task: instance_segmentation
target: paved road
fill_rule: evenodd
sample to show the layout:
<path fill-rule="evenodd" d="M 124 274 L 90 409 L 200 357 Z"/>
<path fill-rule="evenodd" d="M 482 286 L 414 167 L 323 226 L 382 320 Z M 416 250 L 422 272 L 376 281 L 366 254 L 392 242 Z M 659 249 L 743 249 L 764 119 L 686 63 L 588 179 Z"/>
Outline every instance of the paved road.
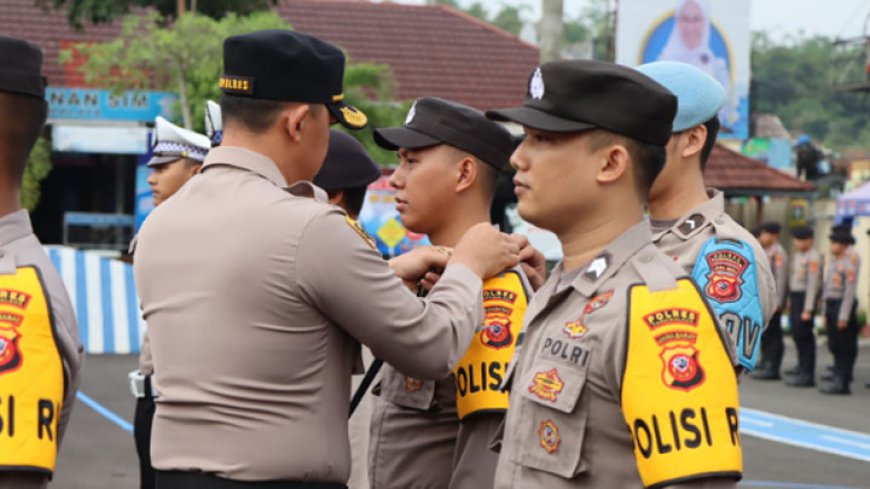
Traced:
<path fill-rule="evenodd" d="M 51 489 L 133 489 L 138 487 L 138 468 L 132 436 L 120 426 L 88 405 L 78 401 L 61 453 L 55 480 Z M 775 489 L 819 489 L 870 488 L 870 462 L 780 443 L 743 434 L 745 474 L 741 487 Z M 777 382 L 764 382 L 747 379 L 741 385 L 741 404 L 747 408 L 870 435 L 870 390 L 864 388 L 863 383 L 870 380 L 870 343 L 861 347 L 852 396 L 834 397 L 822 395 L 814 389 L 794 389 Z M 132 421 L 133 403 L 126 382 L 126 373 L 136 367 L 136 358 L 132 356 L 95 356 L 87 358 L 80 391 L 119 417 L 116 421 L 124 425 Z M 351 431 L 355 449 L 365 444 L 366 429 L 355 425 Z M 853 452 L 870 454 L 870 445 L 852 437 Z M 788 339 L 785 368 L 795 363 L 792 345 Z M 830 364 L 830 356 L 824 348 L 820 348 L 820 365 Z M 354 481 L 361 480 L 359 471 L 355 471 Z"/>

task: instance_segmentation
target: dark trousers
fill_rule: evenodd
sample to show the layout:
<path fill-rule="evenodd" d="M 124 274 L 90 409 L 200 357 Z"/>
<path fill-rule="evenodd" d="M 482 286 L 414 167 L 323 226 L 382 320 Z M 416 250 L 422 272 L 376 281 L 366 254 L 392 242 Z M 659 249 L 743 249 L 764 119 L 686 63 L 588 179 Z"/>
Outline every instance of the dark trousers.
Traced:
<path fill-rule="evenodd" d="M 815 369 L 815 361 L 816 346 L 815 335 L 813 329 L 813 317 L 808 321 L 802 320 L 801 316 L 805 306 L 806 292 L 795 292 L 790 294 L 790 321 L 792 334 L 796 347 L 798 355 L 798 366 L 799 374 L 805 374 L 814 375 Z M 815 308 L 814 306 L 812 316 L 815 316 Z"/>
<path fill-rule="evenodd" d="M 782 361 L 784 351 L 783 334 L 781 320 L 782 312 L 776 312 L 772 317 L 766 329 L 762 335 L 762 343 L 761 347 L 762 357 L 762 368 L 768 370 L 779 371 Z"/>
<path fill-rule="evenodd" d="M 162 489 L 347 489 L 346 485 L 338 483 L 322 482 L 270 481 L 240 481 L 227 479 L 208 474 L 177 471 L 161 471 L 157 470 L 157 488 Z"/>
<path fill-rule="evenodd" d="M 844 379 L 847 383 L 852 381 L 853 370 L 858 350 L 858 339 L 859 327 L 856 316 L 857 300 L 853 303 L 845 329 L 841 330 L 837 327 L 841 303 L 841 299 L 827 299 L 826 304 L 826 326 L 829 348 L 834 356 L 834 374 Z"/>
<path fill-rule="evenodd" d="M 150 391 L 150 377 L 146 381 L 146 396 L 138 399 L 136 405 L 134 416 L 134 439 L 139 460 L 140 472 L 140 485 L 141 489 L 153 489 L 156 487 L 154 470 L 151 461 L 150 453 L 152 424 L 156 406 Z"/>

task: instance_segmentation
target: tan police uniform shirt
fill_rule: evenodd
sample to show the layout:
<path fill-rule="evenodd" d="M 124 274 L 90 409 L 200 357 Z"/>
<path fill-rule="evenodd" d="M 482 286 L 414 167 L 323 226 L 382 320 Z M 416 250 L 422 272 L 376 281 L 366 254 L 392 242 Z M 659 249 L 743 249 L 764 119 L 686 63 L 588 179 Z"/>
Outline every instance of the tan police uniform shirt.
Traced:
<path fill-rule="evenodd" d="M 767 255 L 755 237 L 731 218 L 724 210 L 724 195 L 720 190 L 708 189 L 709 200 L 688 212 L 675 222 L 663 224 L 652 221 L 653 241 L 657 247 L 681 266 L 687 273 L 691 274 L 695 266 L 702 247 L 706 241 L 713 237 L 745 242 L 750 245 L 754 253 L 757 267 L 759 298 L 762 308 L 765 328 L 776 309 L 776 285 Z"/>
<path fill-rule="evenodd" d="M 830 255 L 825 271 L 825 279 L 823 295 L 825 300 L 841 300 L 840 308 L 837 316 L 839 321 L 848 321 L 853 304 L 856 300 L 857 288 L 857 279 L 860 268 L 860 260 L 854 253 L 844 252 L 840 258 Z"/>
<path fill-rule="evenodd" d="M 821 258 L 816 250 L 812 248 L 805 252 L 796 251 L 792 259 L 789 286 L 789 290 L 794 293 L 805 293 L 804 312 L 812 313 L 816 306 L 823 280 L 822 281 L 823 272 Z"/>
<path fill-rule="evenodd" d="M 776 307 L 780 309 L 785 307 L 788 291 L 788 259 L 787 254 L 780 243 L 776 242 L 765 250 L 769 258 L 771 269 L 774 275 L 776 291 L 777 291 L 776 298 Z"/>
<path fill-rule="evenodd" d="M 64 400 L 58 424 L 58 441 L 63 438 L 75 400 L 84 350 L 80 344 L 76 316 L 68 294 L 62 281 L 33 232 L 27 210 L 20 210 L 0 218 L 0 272 L 14 272 L 16 267 L 33 266 L 37 268 L 43 280 L 50 305 L 56 335 L 55 339 L 60 352 L 63 367 L 64 387 Z M 40 482 L 29 476 L 27 481 L 17 480 L 7 480 L 15 476 L 0 475 L 0 488 L 7 487 L 23 488 L 39 487 Z"/>
<path fill-rule="evenodd" d="M 347 426 L 351 374 L 359 357 L 359 341 L 369 346 L 374 354 L 421 378 L 444 378 L 465 350 L 483 313 L 479 301 L 482 281 L 465 266 L 450 265 L 426 301 L 415 297 L 340 210 L 309 197 L 326 193 L 303 181 L 289 190 L 274 162 L 260 154 L 238 147 L 221 147 L 211 150 L 201 172 L 168 201 L 155 209 L 140 231 L 133 268 L 154 357 L 156 385 L 160 391 L 152 437 L 152 464 L 159 470 L 197 470 L 236 480 L 307 480 L 345 483 L 351 470 Z"/>
<path fill-rule="evenodd" d="M 376 390 L 378 396 L 373 409 L 369 451 L 369 475 L 372 489 L 429 488 L 472 489 L 492 486 L 497 457 L 489 448 L 489 443 L 495 435 L 504 415 L 497 413 L 477 414 L 459 422 L 456 404 L 456 387 L 454 374 L 441 381 L 422 381 L 406 375 L 386 363 L 382 371 L 382 380 Z M 515 267 L 527 295 L 532 289 L 521 267 Z"/>
<path fill-rule="evenodd" d="M 724 211 L 724 196 L 720 190 L 708 189 L 709 200 L 694 208 L 675 221 L 651 221 L 652 239 L 657 248 L 673 259 L 688 275 L 692 274 L 705 243 L 712 238 L 747 243 L 752 251 L 756 267 L 757 297 L 762 313 L 761 329 L 766 328 L 776 309 L 776 285 L 767 255 L 754 236 L 736 222 Z M 742 331 L 735 327 L 729 334 L 732 357 L 735 365 L 740 364 L 737 354 L 737 337 Z M 760 333 L 747 336 L 753 341 L 753 345 L 762 339 Z M 744 350 L 751 351 L 755 346 L 744 345 Z M 715 301 L 710 299 L 712 305 Z"/>
<path fill-rule="evenodd" d="M 525 338 L 512 363 L 510 408 L 507 414 L 494 488 L 637 488 L 642 486 L 635 460 L 632 437 L 621 410 L 620 394 L 626 346 L 627 290 L 632 284 L 645 283 L 652 288 L 669 288 L 675 286 L 675 278 L 687 274 L 652 244 L 648 223 L 644 222 L 632 227 L 608 246 L 596 259 L 566 280 L 560 265 L 533 297 L 525 316 L 524 326 Z M 550 370 L 556 366 L 561 383 L 550 400 L 538 399 L 529 387 L 534 383 L 537 372 Z M 540 428 L 543 421 L 552 421 L 556 435 L 555 446 L 549 450 Z M 733 480 L 692 482 L 689 487 L 737 487 Z M 581 337 L 568 328 L 586 310 L 592 311 L 583 317 L 584 333 Z M 591 309 L 586 308 L 592 302 L 599 303 Z M 661 369 L 661 364 L 651 367 Z"/>

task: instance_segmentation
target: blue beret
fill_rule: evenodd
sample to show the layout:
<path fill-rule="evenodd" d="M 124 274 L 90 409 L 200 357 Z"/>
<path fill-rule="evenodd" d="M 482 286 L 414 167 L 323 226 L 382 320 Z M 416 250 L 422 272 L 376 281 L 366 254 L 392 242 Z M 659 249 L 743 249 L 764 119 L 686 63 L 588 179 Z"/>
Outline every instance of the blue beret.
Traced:
<path fill-rule="evenodd" d="M 711 76 L 698 68 L 686 63 L 667 61 L 661 61 L 641 65 L 637 69 L 641 72 L 667 88 L 677 97 L 678 105 L 677 113 L 673 123 L 673 133 L 683 131 L 712 119 L 719 112 L 726 102 L 726 94 L 722 85 Z"/>

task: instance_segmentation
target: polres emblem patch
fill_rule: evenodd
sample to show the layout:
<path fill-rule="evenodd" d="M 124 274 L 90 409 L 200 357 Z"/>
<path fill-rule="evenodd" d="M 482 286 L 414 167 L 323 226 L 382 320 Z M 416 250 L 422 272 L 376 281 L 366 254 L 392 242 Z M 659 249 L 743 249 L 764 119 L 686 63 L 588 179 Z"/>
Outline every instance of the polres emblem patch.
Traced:
<path fill-rule="evenodd" d="M 0 312 L 0 375 L 17 370 L 21 363 L 21 351 L 18 344 L 20 339 L 20 335 L 17 329 L 23 318 L 15 314 Z"/>
<path fill-rule="evenodd" d="M 534 72 L 531 78 L 529 88 L 529 92 L 532 98 L 536 100 L 542 99 L 545 93 L 545 87 L 541 69 L 539 66 Z"/>
<path fill-rule="evenodd" d="M 706 292 L 709 297 L 721 303 L 738 301 L 742 295 L 741 286 L 743 282 L 742 275 L 749 265 L 749 261 L 737 252 L 730 250 L 718 250 L 711 253 L 706 257 L 710 270 L 707 277 L 709 281 Z"/>
<path fill-rule="evenodd" d="M 662 380 L 668 387 L 688 392 L 702 385 L 705 379 L 704 371 L 699 362 L 699 353 L 693 345 L 680 344 L 675 346 L 663 348 L 660 354 L 663 363 Z"/>
<path fill-rule="evenodd" d="M 480 334 L 480 340 L 482 344 L 488 347 L 496 349 L 500 349 L 511 346 L 513 342 L 513 336 L 510 329 L 511 323 L 509 317 L 499 317 L 488 320 Z"/>

